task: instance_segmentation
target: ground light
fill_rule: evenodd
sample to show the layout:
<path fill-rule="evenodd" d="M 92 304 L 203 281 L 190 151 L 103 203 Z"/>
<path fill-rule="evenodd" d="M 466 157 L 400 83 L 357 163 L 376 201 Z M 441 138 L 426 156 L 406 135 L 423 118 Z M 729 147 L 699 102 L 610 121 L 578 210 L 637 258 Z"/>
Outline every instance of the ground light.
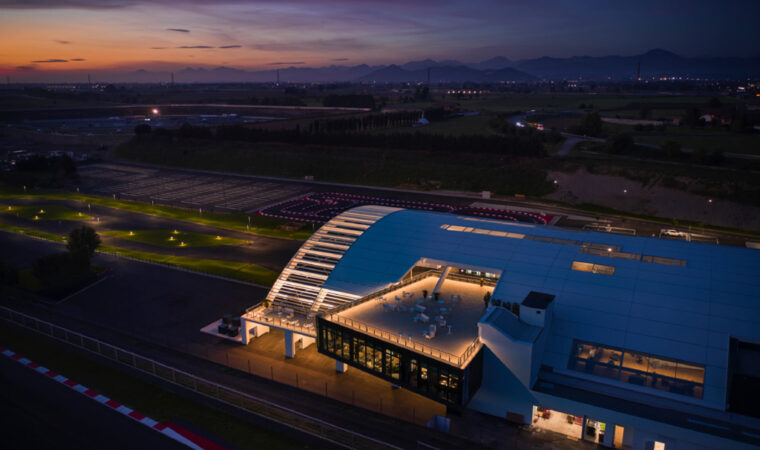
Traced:
<path fill-rule="evenodd" d="M 175 236 L 170 236 L 169 239 L 169 241 L 173 241 L 175 240 L 174 237 Z"/>
<path fill-rule="evenodd" d="M 39 220 L 39 216 L 35 215 L 34 218 L 34 220 Z"/>
<path fill-rule="evenodd" d="M 187 245 L 183 242 L 181 242 L 180 245 L 180 247 L 183 247 Z"/>
<path fill-rule="evenodd" d="M 173 232 L 173 234 L 177 235 L 178 233 L 179 235 L 179 231 L 175 229 Z"/>
<path fill-rule="evenodd" d="M 8 206 L 8 210 L 11 211 L 12 209 L 12 207 L 10 206 Z"/>
<path fill-rule="evenodd" d="M 222 239 L 220 235 L 219 237 L 218 234 L 215 239 L 217 240 L 221 240 Z"/>
<path fill-rule="evenodd" d="M 129 231 L 128 235 L 130 236 L 134 236 L 134 232 L 133 231 Z"/>
<path fill-rule="evenodd" d="M 40 209 L 39 213 L 42 214 L 43 214 L 46 212 L 42 209 Z"/>

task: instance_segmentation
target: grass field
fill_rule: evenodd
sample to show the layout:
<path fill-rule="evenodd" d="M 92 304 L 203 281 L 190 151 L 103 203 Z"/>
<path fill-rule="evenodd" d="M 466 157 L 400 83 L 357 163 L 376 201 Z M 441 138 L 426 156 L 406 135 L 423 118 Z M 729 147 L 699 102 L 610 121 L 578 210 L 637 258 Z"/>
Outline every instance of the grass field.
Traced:
<path fill-rule="evenodd" d="M 258 265 L 229 261 L 166 255 L 157 253 L 143 252 L 125 249 L 117 247 L 101 245 L 97 250 L 151 262 L 165 264 L 199 272 L 220 276 L 267 286 L 271 286 L 277 278 L 278 273 Z M 64 236 L 13 226 L 0 222 L 0 230 L 17 233 L 57 242 L 65 242 Z M 215 241 L 215 236 L 210 238 Z"/>
<path fill-rule="evenodd" d="M 56 234 L 14 226 L 4 223 L 0 221 L 0 230 L 22 234 L 29 236 L 53 241 L 58 242 L 63 242 L 65 241 L 64 237 Z"/>
<path fill-rule="evenodd" d="M 129 231 L 117 230 L 105 231 L 100 234 L 116 238 L 173 248 L 178 247 L 196 247 L 244 244 L 249 241 L 220 236 L 165 229 L 155 229 L 151 230 L 133 230 Z"/>
<path fill-rule="evenodd" d="M 311 229 L 288 230 L 281 227 L 293 221 L 256 215 L 250 215 L 239 213 L 200 213 L 196 210 L 191 210 L 119 200 L 109 198 L 59 191 L 45 190 L 26 192 L 16 189 L 1 187 L 0 192 L 0 198 L 34 199 L 45 200 L 69 200 L 114 208 L 139 213 L 152 215 L 234 230 L 249 232 L 255 234 L 288 239 L 303 240 L 307 239 L 312 233 Z M 248 217 L 250 217 L 250 227 L 248 227 Z"/>
<path fill-rule="evenodd" d="M 238 262 L 158 254 L 131 250 L 115 247 L 100 245 L 99 251 L 125 256 L 145 261 L 154 262 L 178 267 L 186 269 L 263 285 L 271 286 L 277 278 L 278 273 L 258 265 Z"/>
<path fill-rule="evenodd" d="M 29 205 L 4 205 L 0 204 L 0 214 L 17 216 L 29 220 L 92 220 L 93 217 L 62 205 L 49 204 Z"/>
<path fill-rule="evenodd" d="M 212 434 L 239 448 L 255 448 L 279 449 L 304 448 L 303 444 L 289 437 L 222 412 L 168 391 L 149 383 L 126 372 L 106 365 L 94 358 L 83 356 L 66 345 L 47 339 L 28 331 L 5 326 L 0 328 L 0 337 L 2 345 L 44 366 L 92 389 L 160 422 L 176 420 L 178 418 Z M 29 376 L 43 376 L 29 370 Z"/>

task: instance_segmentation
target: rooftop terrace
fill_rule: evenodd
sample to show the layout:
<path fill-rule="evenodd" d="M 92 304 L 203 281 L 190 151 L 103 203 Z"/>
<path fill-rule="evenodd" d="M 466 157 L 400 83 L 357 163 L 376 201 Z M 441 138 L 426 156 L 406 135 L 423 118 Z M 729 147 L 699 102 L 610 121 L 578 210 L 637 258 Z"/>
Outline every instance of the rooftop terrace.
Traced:
<path fill-rule="evenodd" d="M 484 300 L 485 293 L 494 291 L 492 286 L 446 278 L 441 284 L 437 301 L 432 293 L 439 279 L 437 274 L 428 277 L 377 296 L 332 314 L 328 313 L 325 317 L 329 320 L 378 338 L 438 359 L 458 367 L 463 367 L 479 347 L 477 323 L 486 310 Z M 423 295 L 423 290 L 428 292 L 427 299 Z"/>

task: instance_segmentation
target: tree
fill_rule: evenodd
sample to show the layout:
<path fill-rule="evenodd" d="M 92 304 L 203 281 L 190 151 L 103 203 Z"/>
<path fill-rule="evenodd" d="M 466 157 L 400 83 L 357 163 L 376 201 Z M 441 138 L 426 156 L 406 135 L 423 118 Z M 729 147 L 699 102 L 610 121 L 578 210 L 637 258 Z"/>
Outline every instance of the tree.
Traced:
<path fill-rule="evenodd" d="M 598 112 L 592 111 L 584 116 L 575 131 L 579 134 L 590 136 L 599 136 L 602 131 L 602 121 L 600 116 Z"/>
<path fill-rule="evenodd" d="M 151 132 L 151 126 L 147 124 L 140 124 L 136 126 L 135 125 L 134 134 L 138 136 L 149 135 Z"/>
<path fill-rule="evenodd" d="M 69 233 L 67 247 L 73 261 L 84 266 L 89 266 L 92 257 L 96 249 L 101 243 L 99 235 L 91 227 L 83 226 L 73 230 Z"/>
<path fill-rule="evenodd" d="M 611 153 L 620 154 L 628 153 L 635 148 L 635 143 L 633 138 L 630 134 L 624 133 L 615 136 L 610 140 L 609 145 L 609 150 Z"/>

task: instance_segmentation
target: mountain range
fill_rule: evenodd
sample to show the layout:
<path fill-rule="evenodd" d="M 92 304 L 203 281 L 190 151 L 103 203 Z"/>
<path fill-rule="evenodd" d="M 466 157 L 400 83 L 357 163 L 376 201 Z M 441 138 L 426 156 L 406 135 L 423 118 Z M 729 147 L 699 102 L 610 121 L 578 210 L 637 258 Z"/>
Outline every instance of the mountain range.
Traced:
<path fill-rule="evenodd" d="M 545 57 L 515 61 L 500 56 L 474 63 L 464 63 L 453 60 L 436 61 L 431 59 L 412 61 L 402 64 L 378 65 L 372 66 L 364 64 L 351 66 L 333 65 L 322 67 L 284 67 L 279 69 L 257 70 L 246 70 L 228 67 L 206 68 L 186 68 L 175 72 L 175 81 L 183 83 L 237 82 L 274 82 L 279 74 L 280 82 L 373 82 L 380 83 L 425 82 L 429 76 L 432 83 L 451 82 L 526 82 L 542 80 L 633 80 L 639 72 L 644 79 L 655 77 L 725 78 L 741 79 L 760 76 L 760 57 L 716 57 L 696 58 L 684 57 L 662 49 L 654 49 L 643 54 L 630 56 L 577 56 L 566 58 Z M 167 82 L 170 78 L 170 73 L 139 70 L 131 72 L 107 73 L 99 74 L 99 81 L 116 82 Z"/>

